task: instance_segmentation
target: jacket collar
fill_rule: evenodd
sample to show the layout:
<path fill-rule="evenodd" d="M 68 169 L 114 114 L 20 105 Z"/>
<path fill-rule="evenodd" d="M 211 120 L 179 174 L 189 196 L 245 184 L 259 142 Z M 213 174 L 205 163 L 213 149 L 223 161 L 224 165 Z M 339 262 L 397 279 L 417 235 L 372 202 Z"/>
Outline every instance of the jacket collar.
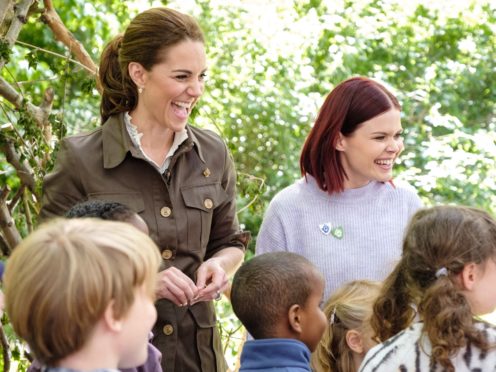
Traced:
<path fill-rule="evenodd" d="M 187 124 L 186 129 L 188 133 L 188 136 L 192 141 L 195 146 L 193 147 L 195 147 L 198 154 L 203 163 L 205 163 L 205 161 L 202 150 L 200 142 L 195 134 L 189 125 L 188 126 Z"/>
<path fill-rule="evenodd" d="M 137 156 L 138 153 L 131 140 L 125 126 L 124 119 L 124 113 L 119 113 L 121 114 L 111 116 L 103 125 L 102 130 L 103 162 L 104 169 L 110 169 L 118 166 L 125 158 L 127 153 L 130 152 L 133 156 Z M 187 124 L 186 129 L 188 133 L 188 138 L 184 144 L 189 146 L 192 141 L 194 146 L 190 146 L 195 148 L 201 160 L 205 163 L 204 157 L 202 152 L 201 145 L 196 136 L 189 126 Z"/>

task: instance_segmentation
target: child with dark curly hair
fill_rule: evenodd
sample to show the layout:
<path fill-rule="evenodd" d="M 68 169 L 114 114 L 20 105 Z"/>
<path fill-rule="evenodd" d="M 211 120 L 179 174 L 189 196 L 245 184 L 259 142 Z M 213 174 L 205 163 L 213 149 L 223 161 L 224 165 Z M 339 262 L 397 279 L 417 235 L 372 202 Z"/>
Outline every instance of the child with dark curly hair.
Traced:
<path fill-rule="evenodd" d="M 246 342 L 242 350 L 240 372 L 268 371 L 303 372 L 310 372 L 310 353 L 314 351 L 326 327 L 327 321 L 325 315 L 320 308 L 324 287 L 323 276 L 312 263 L 302 256 L 287 252 L 274 252 L 260 255 L 243 264 L 234 277 L 231 294 L 231 300 L 234 312 L 254 339 Z"/>

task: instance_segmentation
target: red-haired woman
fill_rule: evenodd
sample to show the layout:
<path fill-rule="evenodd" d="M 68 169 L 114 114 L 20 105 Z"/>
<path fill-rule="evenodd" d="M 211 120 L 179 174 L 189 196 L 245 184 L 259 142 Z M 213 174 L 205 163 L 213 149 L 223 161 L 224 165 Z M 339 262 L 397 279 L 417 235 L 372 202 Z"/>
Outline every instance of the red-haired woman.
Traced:
<path fill-rule="evenodd" d="M 271 202 L 265 215 L 257 240 L 257 254 L 272 251 L 285 250 L 303 255 L 317 265 L 326 277 L 325 299 L 333 291 L 346 282 L 359 279 L 382 280 L 387 276 L 400 256 L 403 233 L 410 217 L 422 204 L 412 186 L 392 183 L 392 166 L 403 149 L 400 107 L 397 99 L 382 85 L 368 78 L 356 77 L 340 83 L 327 97 L 303 148 L 300 161 L 303 178 L 277 194 Z"/>

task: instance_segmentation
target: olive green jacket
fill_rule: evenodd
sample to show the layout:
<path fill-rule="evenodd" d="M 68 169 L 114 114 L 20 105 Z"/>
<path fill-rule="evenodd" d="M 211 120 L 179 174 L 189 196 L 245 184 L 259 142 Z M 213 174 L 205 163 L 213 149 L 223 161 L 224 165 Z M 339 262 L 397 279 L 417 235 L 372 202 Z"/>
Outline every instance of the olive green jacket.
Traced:
<path fill-rule="evenodd" d="M 249 234 L 240 231 L 236 215 L 235 194 L 236 177 L 233 162 L 225 145 L 218 135 L 210 131 L 187 126 L 189 138 L 181 144 L 172 159 L 168 170 L 163 174 L 142 158 L 132 144 L 121 114 L 112 117 L 101 127 L 87 134 L 68 137 L 62 140 L 53 172 L 44 178 L 42 206 L 40 214 L 42 219 L 62 215 L 76 203 L 90 199 L 117 201 L 130 207 L 141 215 L 148 225 L 152 239 L 157 243 L 164 260 L 164 268 L 175 266 L 194 280 L 196 271 L 202 262 L 226 247 L 238 247 L 244 250 Z M 159 300 L 157 304 L 158 318 L 154 331 L 155 337 L 153 342 L 163 354 L 163 370 L 173 370 L 171 366 L 179 366 L 175 358 L 188 355 L 188 350 L 177 350 L 177 328 L 184 316 L 193 317 L 198 329 L 207 329 L 211 332 L 216 323 L 212 302 L 202 302 L 190 307 L 177 307 L 167 300 Z M 202 361 L 199 370 L 210 371 L 209 361 Z M 224 363 L 222 356 L 217 354 L 217 366 Z"/>

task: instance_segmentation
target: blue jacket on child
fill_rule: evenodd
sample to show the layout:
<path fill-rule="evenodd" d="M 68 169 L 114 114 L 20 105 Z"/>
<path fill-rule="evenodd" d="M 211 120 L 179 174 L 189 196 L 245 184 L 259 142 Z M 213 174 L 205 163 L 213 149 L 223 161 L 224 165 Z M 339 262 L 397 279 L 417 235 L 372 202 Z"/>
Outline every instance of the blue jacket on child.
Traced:
<path fill-rule="evenodd" d="M 239 372 L 261 372 L 267 370 L 274 372 L 311 372 L 310 363 L 310 358 L 311 354 L 307 346 L 300 341 L 293 339 L 283 339 L 274 338 L 270 339 L 249 340 L 245 342 L 241 356 Z"/>

